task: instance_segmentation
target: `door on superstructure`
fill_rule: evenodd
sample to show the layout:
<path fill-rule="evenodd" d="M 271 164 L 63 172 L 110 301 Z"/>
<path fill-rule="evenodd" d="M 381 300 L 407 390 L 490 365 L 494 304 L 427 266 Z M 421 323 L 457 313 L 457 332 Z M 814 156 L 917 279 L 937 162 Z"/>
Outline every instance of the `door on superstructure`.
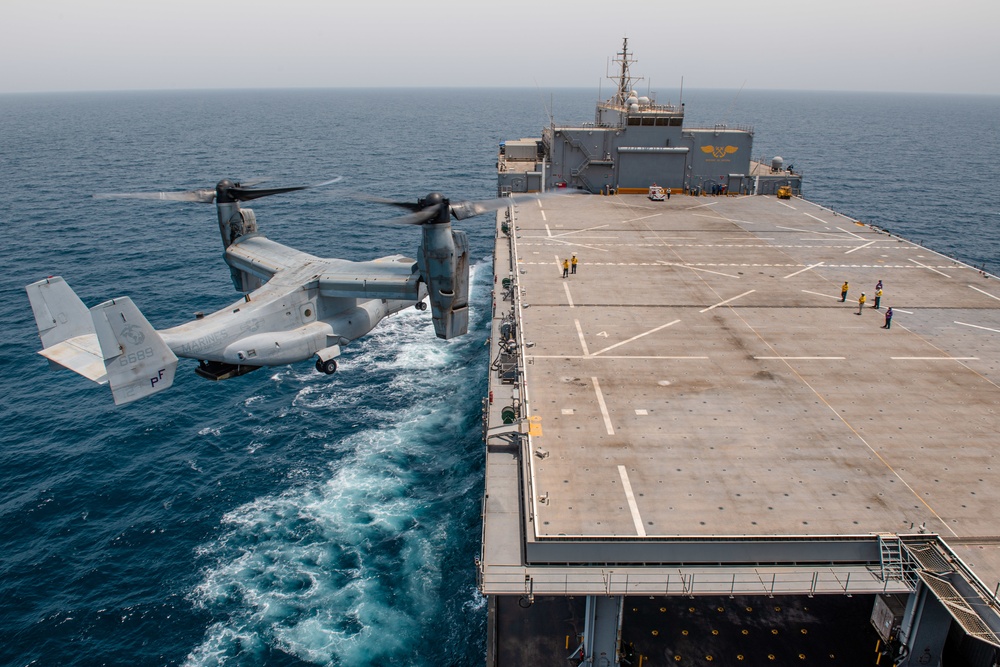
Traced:
<path fill-rule="evenodd" d="M 683 186 L 685 155 L 677 153 L 667 153 L 623 152 L 619 154 L 618 188 L 640 188 L 645 189 L 654 183 L 665 188 L 679 188 Z"/>

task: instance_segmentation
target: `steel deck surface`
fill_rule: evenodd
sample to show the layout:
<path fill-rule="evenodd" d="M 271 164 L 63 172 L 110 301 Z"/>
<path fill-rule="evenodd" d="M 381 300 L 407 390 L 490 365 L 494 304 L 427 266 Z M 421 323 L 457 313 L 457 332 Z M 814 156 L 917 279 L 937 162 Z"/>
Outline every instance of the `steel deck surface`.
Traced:
<path fill-rule="evenodd" d="M 484 566 L 522 564 L 525 544 L 513 531 L 522 526 L 529 542 L 549 539 L 620 540 L 624 551 L 634 539 L 857 536 L 927 532 L 939 534 L 991 590 L 1000 580 L 1000 464 L 996 453 L 1000 426 L 1000 281 L 927 249 L 798 198 L 674 196 L 662 203 L 637 195 L 607 197 L 576 194 L 517 205 L 513 225 L 520 333 L 524 343 L 522 424 L 531 424 L 527 461 L 495 438 L 487 445 Z M 513 392 L 491 375 L 490 427 Z M 495 268 L 498 279 L 508 275 L 502 233 Z M 577 253 L 578 271 L 563 279 L 561 263 Z M 510 308 L 497 284 L 495 317 Z M 873 309 L 877 281 L 884 281 L 880 310 Z M 895 312 L 890 330 L 883 328 L 887 306 Z M 841 284 L 850 282 L 846 301 L 841 302 Z M 868 297 L 859 315 L 858 296 Z"/>

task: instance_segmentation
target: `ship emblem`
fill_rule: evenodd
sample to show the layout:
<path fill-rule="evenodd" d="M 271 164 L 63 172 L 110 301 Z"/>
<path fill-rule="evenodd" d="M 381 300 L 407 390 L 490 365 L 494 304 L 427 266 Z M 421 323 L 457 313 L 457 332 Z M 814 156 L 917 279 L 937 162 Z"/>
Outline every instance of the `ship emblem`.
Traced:
<path fill-rule="evenodd" d="M 701 149 L 706 154 L 711 154 L 716 158 L 723 158 L 727 155 L 734 153 L 739 149 L 735 146 L 702 146 Z"/>
<path fill-rule="evenodd" d="M 133 345 L 139 345 L 143 343 L 145 338 L 144 334 L 138 326 L 134 324 L 129 324 L 120 331 L 120 336 Z"/>

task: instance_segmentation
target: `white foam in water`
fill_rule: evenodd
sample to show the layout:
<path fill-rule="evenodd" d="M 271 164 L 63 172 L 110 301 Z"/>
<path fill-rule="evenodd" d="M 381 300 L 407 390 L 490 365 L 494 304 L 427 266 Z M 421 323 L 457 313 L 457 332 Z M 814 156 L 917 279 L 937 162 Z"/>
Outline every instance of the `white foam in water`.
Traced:
<path fill-rule="evenodd" d="M 336 665 L 411 664 L 412 647 L 427 643 L 426 624 L 442 614 L 440 558 L 450 538 L 448 525 L 439 506 L 463 499 L 469 480 L 458 480 L 457 488 L 440 489 L 438 480 L 455 466 L 458 452 L 440 450 L 441 434 L 464 426 L 447 401 L 467 383 L 468 371 L 455 362 L 455 346 L 435 338 L 428 313 L 406 311 L 383 322 L 373 334 L 353 344 L 350 359 L 356 371 L 378 375 L 384 413 L 361 430 L 330 443 L 332 478 L 318 483 L 303 475 L 302 484 L 278 494 L 261 497 L 224 515 L 220 538 L 202 548 L 199 554 L 215 561 L 190 597 L 195 605 L 225 618 L 207 627 L 203 641 L 187 656 L 186 666 L 240 664 L 275 647 L 308 662 Z M 293 399 L 294 411 L 321 411 L 335 404 L 365 411 L 372 387 L 363 382 L 343 387 L 317 372 L 304 377 L 281 371 L 282 380 L 306 383 Z M 473 589 L 461 612 L 482 613 L 486 601 Z M 472 283 L 481 303 L 489 291 Z"/>
<path fill-rule="evenodd" d="M 440 545 L 441 535 L 421 528 L 414 518 L 422 512 L 421 499 L 409 496 L 413 473 L 400 464 L 399 457 L 420 456 L 421 441 L 414 422 L 403 421 L 388 431 L 368 431 L 353 437 L 356 451 L 352 460 L 345 460 L 331 481 L 259 499 L 224 516 L 225 533 L 206 552 L 222 559 L 207 574 L 192 596 L 197 606 L 231 608 L 227 623 L 210 626 L 203 643 L 188 656 L 187 665 L 222 664 L 250 646 L 272 645 L 311 662 L 355 664 L 397 654 L 410 642 L 419 640 L 420 625 L 416 618 L 436 607 L 437 566 L 433 554 Z"/>

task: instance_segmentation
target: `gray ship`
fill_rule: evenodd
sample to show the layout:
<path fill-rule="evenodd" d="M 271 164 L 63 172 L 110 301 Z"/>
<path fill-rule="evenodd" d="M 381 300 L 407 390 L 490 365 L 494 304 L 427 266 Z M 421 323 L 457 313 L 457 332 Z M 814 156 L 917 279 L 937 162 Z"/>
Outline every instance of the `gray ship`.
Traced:
<path fill-rule="evenodd" d="M 893 665 L 995 665 L 1000 651 L 1000 447 L 1000 282 L 974 268 L 801 198 L 802 178 L 776 158 L 767 164 L 751 159 L 752 127 L 684 128 L 684 106 L 661 105 L 634 92 L 626 39 L 614 96 L 598 104 L 594 123 L 544 129 L 542 136 L 502 144 L 497 164 L 499 193 L 547 192 L 538 202 L 513 204 L 497 213 L 489 396 L 483 401 L 486 468 L 482 553 L 477 562 L 479 588 L 489 601 L 488 665 Z"/>

